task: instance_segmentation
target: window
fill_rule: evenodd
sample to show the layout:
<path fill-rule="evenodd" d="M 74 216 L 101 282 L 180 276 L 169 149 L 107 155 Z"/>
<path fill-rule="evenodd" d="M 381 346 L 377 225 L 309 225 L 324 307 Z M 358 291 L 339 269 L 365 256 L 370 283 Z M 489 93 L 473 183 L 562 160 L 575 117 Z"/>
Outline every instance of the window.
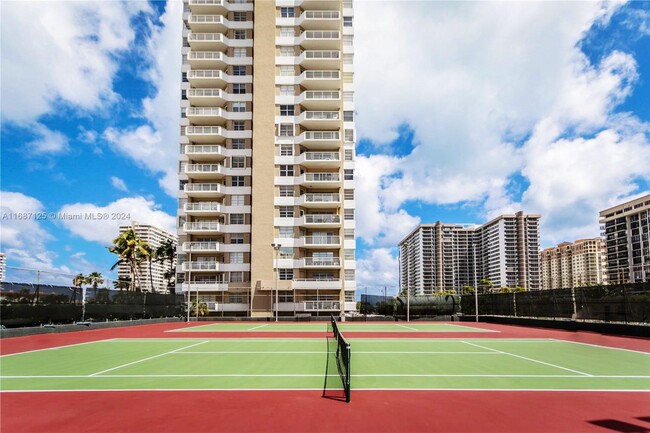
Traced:
<path fill-rule="evenodd" d="M 243 244 L 244 242 L 244 234 L 242 233 L 234 233 L 230 235 L 230 243 L 233 244 Z"/>
<path fill-rule="evenodd" d="M 187 100 L 187 92 L 184 88 L 182 91 L 182 100 Z"/>
<path fill-rule="evenodd" d="M 245 168 L 246 162 L 246 158 L 244 157 L 231 157 L 231 168 Z"/>
<path fill-rule="evenodd" d="M 243 282 L 244 280 L 244 273 L 242 272 L 230 272 L 230 282 Z"/>
<path fill-rule="evenodd" d="M 237 57 L 239 58 L 243 57 L 247 57 L 247 55 L 246 48 L 234 48 L 233 53 L 233 57 Z"/>
<path fill-rule="evenodd" d="M 280 197 L 293 197 L 294 195 L 294 190 L 293 186 L 279 186 L 279 193 Z"/>
<path fill-rule="evenodd" d="M 293 116 L 295 107 L 292 105 L 280 105 L 280 115 L 283 116 Z"/>
<path fill-rule="evenodd" d="M 239 150 L 244 149 L 245 144 L 245 140 L 243 139 L 232 139 L 231 142 L 231 148 L 234 149 Z"/>
<path fill-rule="evenodd" d="M 233 75 L 236 76 L 245 76 L 246 74 L 246 66 L 236 65 L 238 66 L 233 66 Z"/>
<path fill-rule="evenodd" d="M 230 214 L 230 224 L 243 224 L 245 223 L 244 214 Z"/>
<path fill-rule="evenodd" d="M 291 57 L 295 56 L 295 51 L 294 47 L 291 47 L 283 46 L 281 47 L 280 48 L 280 56 L 283 57 Z"/>
<path fill-rule="evenodd" d="M 182 109 L 181 107 L 181 118 L 186 118 L 186 116 L 187 108 L 183 107 Z"/>
<path fill-rule="evenodd" d="M 347 200 L 354 200 L 354 190 L 352 189 L 345 189 L 344 192 L 344 199 Z"/>
<path fill-rule="evenodd" d="M 347 281 L 354 281 L 355 279 L 355 270 L 351 269 L 353 270 L 345 270 L 344 272 L 346 282 Z"/>
<path fill-rule="evenodd" d="M 291 37 L 295 36 L 295 31 L 293 27 L 280 27 L 280 36 L 283 37 Z"/>
<path fill-rule="evenodd" d="M 245 129 L 245 121 L 243 120 L 234 120 L 232 124 L 234 132 L 235 131 L 244 131 Z"/>
<path fill-rule="evenodd" d="M 279 269 L 279 279 L 282 280 L 292 280 L 293 278 L 293 269 Z"/>
<path fill-rule="evenodd" d="M 238 11 L 233 13 L 233 21 L 238 22 L 243 22 L 247 20 L 246 13 L 247 12 Z"/>
<path fill-rule="evenodd" d="M 350 121 L 348 122 L 354 121 L 354 112 L 352 111 L 344 111 L 344 121 Z"/>
<path fill-rule="evenodd" d="M 354 209 L 345 209 L 344 212 L 344 219 L 347 220 L 354 220 Z"/>
<path fill-rule="evenodd" d="M 247 39 L 246 38 L 246 30 L 234 30 L 234 39 L 239 40 Z"/>
<path fill-rule="evenodd" d="M 351 149 L 345 149 L 345 160 L 348 161 L 352 161 L 353 159 L 353 150 Z"/>
<path fill-rule="evenodd" d="M 279 237 L 281 238 L 285 238 L 292 239 L 294 236 L 293 227 L 280 227 L 279 230 Z"/>
<path fill-rule="evenodd" d="M 187 72 L 182 72 L 182 82 L 190 82 L 188 81 Z"/>
<path fill-rule="evenodd" d="M 280 176 L 294 176 L 294 166 L 292 165 L 280 165 Z"/>
<path fill-rule="evenodd" d="M 243 176 L 232 176 L 231 179 L 231 186 L 236 187 L 241 187 L 245 186 L 245 177 Z"/>
<path fill-rule="evenodd" d="M 344 172 L 344 180 L 354 180 L 354 170 L 352 169 L 345 169 Z"/>
<path fill-rule="evenodd" d="M 283 137 L 292 136 L 294 135 L 294 125 L 292 124 L 280 124 L 279 127 L 279 136 Z"/>
<path fill-rule="evenodd" d="M 346 46 L 352 46 L 353 44 L 353 35 L 344 35 L 343 38 L 343 44 Z"/>
<path fill-rule="evenodd" d="M 245 204 L 245 199 L 244 195 L 232 195 L 231 197 L 230 195 L 231 206 L 244 206 Z"/>
<path fill-rule="evenodd" d="M 294 211 L 293 207 L 289 206 L 280 206 L 279 209 L 279 213 L 281 218 L 292 218 L 294 215 Z"/>
<path fill-rule="evenodd" d="M 244 262 L 244 253 L 242 252 L 232 252 L 234 253 L 230 253 L 230 263 L 235 264 L 243 264 Z"/>
<path fill-rule="evenodd" d="M 280 156 L 292 156 L 293 154 L 293 145 L 289 144 L 283 144 L 281 145 L 280 146 Z"/>
<path fill-rule="evenodd" d="M 280 76 L 294 76 L 295 74 L 295 67 L 290 65 L 282 65 L 284 66 L 280 66 Z"/>
<path fill-rule="evenodd" d="M 232 84 L 232 93 L 235 94 L 245 94 L 246 92 L 246 85 L 243 83 Z"/>
<path fill-rule="evenodd" d="M 246 103 L 244 102 L 233 102 L 231 106 L 231 111 L 234 112 L 245 112 L 246 110 Z"/>
<path fill-rule="evenodd" d="M 344 132 L 344 140 L 347 142 L 353 142 L 354 140 L 354 130 L 352 129 L 345 129 Z"/>
<path fill-rule="evenodd" d="M 355 250 L 353 249 L 345 249 L 344 252 L 344 259 L 347 260 L 354 260 L 355 258 Z"/>
<path fill-rule="evenodd" d="M 293 248 L 289 247 L 281 247 L 279 251 L 279 258 L 288 259 L 286 258 L 290 259 L 294 257 L 294 255 Z"/>
<path fill-rule="evenodd" d="M 345 302 L 355 302 L 355 292 L 353 291 L 345 291 Z"/>
<path fill-rule="evenodd" d="M 344 239 L 353 240 L 355 239 L 355 236 L 354 229 L 344 229 Z"/>
<path fill-rule="evenodd" d="M 343 17 L 343 26 L 346 27 L 352 27 L 353 23 L 353 17 Z"/>
<path fill-rule="evenodd" d="M 286 86 L 284 85 L 280 87 L 280 95 L 285 96 L 293 96 L 295 95 L 295 91 L 294 86 Z"/>
<path fill-rule="evenodd" d="M 295 8 L 291 8 L 285 7 L 286 8 L 281 8 L 281 17 L 284 18 L 293 18 L 295 15 Z"/>
<path fill-rule="evenodd" d="M 286 303 L 294 302 L 293 293 L 294 292 L 288 291 L 280 291 L 278 296 L 279 300 L 279 302 L 288 302 Z"/>

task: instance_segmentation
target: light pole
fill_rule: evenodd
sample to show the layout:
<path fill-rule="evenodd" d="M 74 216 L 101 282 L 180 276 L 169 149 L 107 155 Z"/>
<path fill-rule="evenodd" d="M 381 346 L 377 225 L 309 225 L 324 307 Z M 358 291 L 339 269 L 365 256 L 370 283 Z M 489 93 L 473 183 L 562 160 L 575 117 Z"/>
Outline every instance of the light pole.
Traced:
<path fill-rule="evenodd" d="M 474 287 L 475 309 L 475 321 L 477 322 L 479 321 L 478 316 L 479 316 L 478 307 L 478 292 L 477 279 L 476 260 L 476 256 L 475 245 L 472 245 L 473 257 L 474 279 Z"/>
<path fill-rule="evenodd" d="M 281 247 L 281 244 L 272 243 L 271 245 L 275 252 L 275 264 L 274 268 L 275 274 L 275 321 L 278 322 L 279 301 L 278 280 L 278 276 L 279 272 L 278 267 L 278 254 Z"/>
<path fill-rule="evenodd" d="M 192 269 L 191 261 L 191 257 L 192 245 L 191 240 L 188 244 L 189 248 L 187 265 L 188 263 L 188 271 L 187 294 L 187 323 L 190 323 L 191 297 L 191 267 Z M 197 307 L 198 309 L 198 304 Z"/>

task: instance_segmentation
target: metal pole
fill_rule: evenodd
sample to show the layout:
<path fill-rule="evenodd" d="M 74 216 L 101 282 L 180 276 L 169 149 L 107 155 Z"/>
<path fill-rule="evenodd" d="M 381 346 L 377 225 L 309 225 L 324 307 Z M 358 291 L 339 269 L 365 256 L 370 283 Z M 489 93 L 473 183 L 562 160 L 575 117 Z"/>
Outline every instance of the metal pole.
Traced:
<path fill-rule="evenodd" d="M 85 320 L 85 313 L 86 295 L 86 289 L 84 286 L 82 289 L 82 315 L 81 322 L 84 322 Z"/>
<path fill-rule="evenodd" d="M 407 286 L 407 322 L 410 322 L 410 288 L 411 287 Z"/>
<path fill-rule="evenodd" d="M 278 264 L 278 252 L 282 245 L 273 243 L 271 245 L 275 251 L 275 266 L 274 264 L 275 275 L 275 321 L 278 322 L 279 308 L 279 300 L 278 277 L 279 273 Z"/>
<path fill-rule="evenodd" d="M 475 321 L 477 322 L 479 321 L 478 316 L 479 316 L 478 305 L 478 298 L 477 277 L 476 260 L 476 256 L 475 245 L 472 245 L 473 255 L 474 280 L 474 287 L 475 309 Z"/>
<path fill-rule="evenodd" d="M 187 243 L 189 244 L 188 260 L 187 262 L 188 264 L 188 272 L 187 293 L 187 323 L 190 323 L 191 298 L 191 257 L 192 245 L 191 241 Z"/>

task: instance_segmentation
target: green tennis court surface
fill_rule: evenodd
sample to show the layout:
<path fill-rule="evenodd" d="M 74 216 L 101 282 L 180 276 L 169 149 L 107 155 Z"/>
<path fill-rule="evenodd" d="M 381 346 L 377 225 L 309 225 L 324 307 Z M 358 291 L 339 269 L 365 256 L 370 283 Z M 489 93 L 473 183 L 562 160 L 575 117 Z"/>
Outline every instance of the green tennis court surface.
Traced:
<path fill-rule="evenodd" d="M 326 339 L 114 339 L 4 356 L 0 358 L 0 390 L 5 391 L 36 390 L 208 389 L 323 389 L 328 359 Z M 351 339 L 351 390 L 360 389 L 460 389 L 605 390 L 650 391 L 650 354 L 548 339 Z M 331 374 L 327 382 L 340 385 L 338 378 Z"/>
<path fill-rule="evenodd" d="M 175 330 L 170 332 L 291 332 L 327 332 L 327 322 L 317 323 L 278 323 L 272 322 L 263 324 L 255 323 L 221 323 L 201 325 Z M 343 333 L 354 332 L 466 332 L 498 332 L 469 326 L 441 323 L 420 323 L 416 324 L 380 323 L 357 323 L 339 323 L 339 328 Z"/>

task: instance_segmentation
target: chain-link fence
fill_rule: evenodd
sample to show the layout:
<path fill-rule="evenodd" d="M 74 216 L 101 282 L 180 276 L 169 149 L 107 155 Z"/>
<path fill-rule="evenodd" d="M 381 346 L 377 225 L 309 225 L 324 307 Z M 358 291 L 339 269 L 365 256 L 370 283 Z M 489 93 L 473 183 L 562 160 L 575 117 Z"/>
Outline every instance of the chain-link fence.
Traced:
<path fill-rule="evenodd" d="M 478 306 L 479 316 L 485 315 L 561 319 L 590 320 L 607 322 L 638 323 L 646 324 L 650 322 L 650 283 L 635 283 L 637 284 L 599 286 L 570 289 L 560 289 L 510 293 L 488 294 L 478 295 Z M 475 315 L 475 299 L 473 295 L 463 295 L 461 302 L 461 310 L 464 315 Z"/>
<path fill-rule="evenodd" d="M 127 320 L 144 318 L 181 316 L 184 309 L 184 295 L 173 295 L 89 287 L 85 288 L 61 285 L 30 283 L 2 282 L 0 286 L 0 323 L 6 327 L 35 326 L 53 323 L 70 323 L 83 321 Z"/>

